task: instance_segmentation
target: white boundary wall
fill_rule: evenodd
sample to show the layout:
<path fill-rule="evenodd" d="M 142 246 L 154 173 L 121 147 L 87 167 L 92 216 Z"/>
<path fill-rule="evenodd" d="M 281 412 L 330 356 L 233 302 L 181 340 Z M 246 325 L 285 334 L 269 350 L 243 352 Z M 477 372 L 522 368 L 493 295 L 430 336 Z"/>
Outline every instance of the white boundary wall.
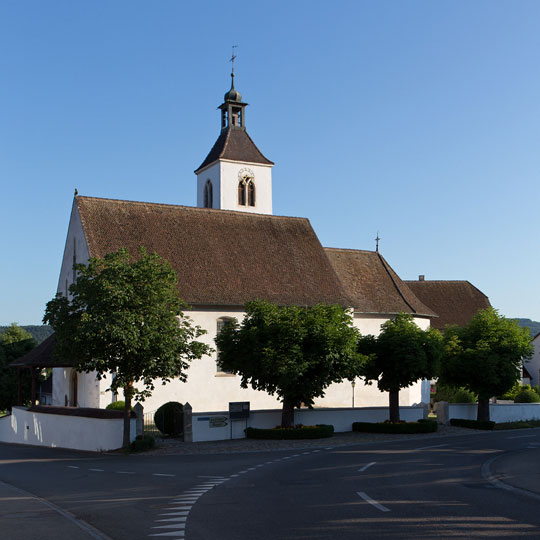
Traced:
<path fill-rule="evenodd" d="M 2 442 L 93 451 L 103 451 L 116 449 L 122 447 L 123 431 L 123 419 L 103 419 L 32 412 L 23 407 L 13 407 L 12 414 L 0 419 L 0 441 Z M 131 419 L 131 440 L 135 439 L 136 433 L 136 419 Z"/>
<path fill-rule="evenodd" d="M 540 419 L 540 403 L 507 403 L 503 404 L 490 404 L 490 420 L 498 423 Z M 444 411 L 444 402 L 437 403 L 437 410 L 438 422 L 447 424 L 451 418 L 473 420 L 477 420 L 477 404 L 460 404 L 448 403 L 448 411 L 447 416 Z"/>
<path fill-rule="evenodd" d="M 248 419 L 230 421 L 228 411 L 201 413 L 192 413 L 192 424 L 193 442 L 210 441 L 245 438 L 244 428 L 248 427 L 263 428 L 273 428 L 281 424 L 281 409 L 261 410 L 251 411 Z M 346 432 L 352 430 L 352 423 L 357 421 L 370 422 L 382 422 L 389 419 L 388 407 L 366 407 L 364 408 L 306 409 L 295 410 L 295 424 L 311 425 L 320 424 L 329 424 L 334 426 L 335 432 Z M 427 406 L 400 407 L 400 418 L 405 421 L 416 421 L 427 416 Z"/>

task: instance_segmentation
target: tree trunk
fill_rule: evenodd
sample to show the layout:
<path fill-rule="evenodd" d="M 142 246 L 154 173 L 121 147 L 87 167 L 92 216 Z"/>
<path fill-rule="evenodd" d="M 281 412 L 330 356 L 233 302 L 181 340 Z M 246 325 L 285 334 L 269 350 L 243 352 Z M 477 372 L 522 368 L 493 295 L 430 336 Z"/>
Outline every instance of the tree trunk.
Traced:
<path fill-rule="evenodd" d="M 389 391 L 389 416 L 390 422 L 394 423 L 398 423 L 400 421 L 399 400 L 399 389 L 393 389 Z"/>
<path fill-rule="evenodd" d="M 294 406 L 293 401 L 285 397 L 283 400 L 282 416 L 281 427 L 294 427 Z"/>
<path fill-rule="evenodd" d="M 133 392 L 133 387 L 132 382 L 124 387 L 124 399 L 125 403 L 123 419 L 123 446 L 125 449 L 129 448 L 131 443 L 130 438 L 130 427 L 131 407 L 131 403 Z"/>
<path fill-rule="evenodd" d="M 478 400 L 477 413 L 477 421 L 490 421 L 490 410 L 489 399 L 481 399 L 480 396 Z"/>

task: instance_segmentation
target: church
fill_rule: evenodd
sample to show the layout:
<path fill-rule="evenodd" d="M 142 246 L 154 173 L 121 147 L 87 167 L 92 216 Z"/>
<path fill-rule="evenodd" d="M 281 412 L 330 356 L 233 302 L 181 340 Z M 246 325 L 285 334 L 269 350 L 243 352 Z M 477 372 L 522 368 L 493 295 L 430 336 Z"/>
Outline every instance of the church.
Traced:
<path fill-rule="evenodd" d="M 202 339 L 215 348 L 214 337 L 230 318 L 242 319 L 245 302 L 261 299 L 281 305 L 310 306 L 319 303 L 337 304 L 351 310 L 354 324 L 362 334 L 378 335 L 382 324 L 400 312 L 410 313 L 421 328 L 436 327 L 439 311 L 444 312 L 444 323 L 467 320 L 479 309 L 489 305 L 488 298 L 466 281 L 453 282 L 403 281 L 379 252 L 322 246 L 308 219 L 272 215 L 272 162 L 259 150 L 246 129 L 246 104 L 235 87 L 233 71 L 231 85 L 220 107 L 220 133 L 214 145 L 196 171 L 197 207 L 105 199 L 75 194 L 61 268 L 57 293 L 68 295 L 68 287 L 76 278 L 73 266 L 124 247 L 133 253 L 141 246 L 166 258 L 178 273 L 180 297 L 191 307 L 185 314 L 208 332 Z M 194 412 L 227 411 L 229 402 L 249 401 L 252 410 L 281 408 L 276 397 L 251 389 L 241 389 L 239 377 L 221 370 L 215 353 L 192 363 L 187 372 L 188 382 L 173 381 L 165 385 L 157 384 L 152 396 L 144 402 L 145 411 L 153 411 L 167 401 L 190 402 Z M 116 398 L 108 390 L 110 378 L 98 380 L 93 373 L 77 373 L 67 362 L 61 365 L 52 360 L 53 336 L 25 357 L 26 366 L 53 367 L 51 405 L 103 408 Z M 348 381 L 328 387 L 325 397 L 315 400 L 315 407 L 387 406 L 389 398 L 375 387 Z M 400 405 L 411 405 L 429 401 L 429 383 L 420 381 L 400 393 Z"/>

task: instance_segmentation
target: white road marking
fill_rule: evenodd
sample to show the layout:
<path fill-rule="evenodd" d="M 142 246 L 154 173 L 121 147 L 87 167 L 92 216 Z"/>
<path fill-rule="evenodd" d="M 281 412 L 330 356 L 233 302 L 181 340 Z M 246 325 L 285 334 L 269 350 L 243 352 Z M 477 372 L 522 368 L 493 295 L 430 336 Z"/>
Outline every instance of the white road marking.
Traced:
<path fill-rule="evenodd" d="M 191 509 L 193 505 L 182 505 L 177 507 L 167 508 L 170 510 L 185 510 L 189 511 Z"/>
<path fill-rule="evenodd" d="M 376 464 L 376 462 L 371 462 L 362 467 L 363 468 L 358 469 L 359 472 L 363 472 L 372 466 Z"/>
<path fill-rule="evenodd" d="M 231 476 L 230 474 L 230 478 L 238 477 L 240 475 L 236 474 L 232 474 Z"/>
<path fill-rule="evenodd" d="M 333 450 L 333 447 L 326 447 L 325 450 Z"/>
<path fill-rule="evenodd" d="M 269 464 L 274 463 L 272 461 L 269 461 L 265 462 L 265 464 Z"/>
<path fill-rule="evenodd" d="M 311 453 L 312 452 L 303 452 L 302 455 L 307 455 Z"/>
<path fill-rule="evenodd" d="M 185 522 L 187 519 L 187 517 L 178 517 L 176 518 L 170 518 L 157 520 L 157 522 Z"/>
<path fill-rule="evenodd" d="M 313 450 L 313 453 L 320 452 L 320 449 L 315 449 L 317 450 Z"/>
<path fill-rule="evenodd" d="M 174 477 L 177 475 L 173 474 L 158 473 L 154 473 L 151 475 L 155 476 L 168 477 Z"/>
<path fill-rule="evenodd" d="M 202 478 L 214 478 L 221 479 L 225 478 L 223 476 L 209 475 L 200 475 L 197 477 Z"/>
<path fill-rule="evenodd" d="M 530 438 L 538 436 L 536 435 L 538 434 L 534 434 L 532 435 L 525 435 L 509 437 L 506 437 L 507 440 L 515 439 L 526 438 Z"/>
<path fill-rule="evenodd" d="M 301 455 L 299 454 L 295 454 L 293 455 L 289 457 L 298 457 Z"/>
<path fill-rule="evenodd" d="M 190 513 L 187 511 L 183 511 L 181 512 L 164 513 L 158 515 L 160 516 L 186 516 Z"/>
<path fill-rule="evenodd" d="M 428 446 L 412 449 L 412 451 L 416 451 L 429 449 L 436 448 L 445 447 L 449 445 L 447 444 L 439 444 L 441 445 L 436 445 Z"/>
<path fill-rule="evenodd" d="M 78 466 L 68 466 L 68 468 L 77 469 L 81 468 Z"/>
<path fill-rule="evenodd" d="M 251 471 L 256 469 L 256 467 L 252 467 L 247 469 L 249 471 Z"/>
<path fill-rule="evenodd" d="M 92 468 L 88 469 L 89 471 L 98 472 L 104 472 L 104 470 L 102 469 L 97 469 Z"/>
<path fill-rule="evenodd" d="M 148 536 L 155 537 L 164 537 L 168 536 L 169 537 L 174 536 L 179 537 L 183 537 L 185 536 L 184 531 L 174 531 L 176 532 L 172 532 L 153 534 L 152 534 Z"/>
<path fill-rule="evenodd" d="M 391 510 L 374 500 L 370 497 L 364 492 L 357 492 L 358 495 L 367 502 L 382 512 L 388 512 Z"/>
<path fill-rule="evenodd" d="M 152 529 L 169 529 L 173 528 L 180 529 L 184 529 L 186 525 L 183 523 L 178 523 L 176 524 L 172 524 L 156 526 L 152 527 Z"/>
<path fill-rule="evenodd" d="M 135 472 L 131 471 L 114 471 L 118 474 L 135 474 Z"/>

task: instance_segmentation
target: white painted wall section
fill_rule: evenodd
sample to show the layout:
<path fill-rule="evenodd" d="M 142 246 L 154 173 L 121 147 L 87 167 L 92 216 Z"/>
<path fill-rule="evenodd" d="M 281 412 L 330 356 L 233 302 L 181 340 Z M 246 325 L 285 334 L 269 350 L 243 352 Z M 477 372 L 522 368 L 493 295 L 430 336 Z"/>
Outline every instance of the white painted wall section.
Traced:
<path fill-rule="evenodd" d="M 13 407 L 12 414 L 0 419 L 0 442 L 12 443 L 83 450 L 92 451 L 104 451 L 117 449 L 122 447 L 123 437 L 123 419 L 102 419 L 31 412 L 24 407 Z M 131 419 L 131 440 L 135 440 L 136 432 L 136 419 Z"/>

